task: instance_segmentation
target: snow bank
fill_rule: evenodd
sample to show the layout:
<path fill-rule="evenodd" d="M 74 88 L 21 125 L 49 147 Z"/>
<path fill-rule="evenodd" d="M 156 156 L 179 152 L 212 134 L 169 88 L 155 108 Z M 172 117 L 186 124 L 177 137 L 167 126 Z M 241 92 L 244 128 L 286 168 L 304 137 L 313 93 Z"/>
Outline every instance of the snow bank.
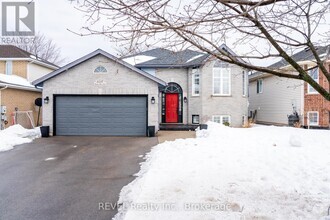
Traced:
<path fill-rule="evenodd" d="M 242 128 L 230 128 L 214 123 L 208 123 L 209 130 L 197 131 L 197 138 L 167 142 L 155 146 L 150 153 L 146 155 L 146 161 L 142 164 L 141 169 L 134 181 L 122 189 L 119 201 L 120 207 L 119 212 L 113 219 L 118 220 L 164 220 L 173 219 L 177 220 L 202 219 L 241 219 L 284 220 L 291 219 L 314 220 L 326 216 L 330 201 L 330 132 L 322 130 L 308 130 L 284 127 L 260 126 L 246 129 Z"/>
<path fill-rule="evenodd" d="M 39 127 L 34 129 L 26 129 L 24 128 L 20 125 L 14 125 L 2 131 L 0 131 L 0 152 L 3 151 L 11 150 L 15 146 L 21 144 L 32 142 L 32 140 L 41 136 Z"/>
<path fill-rule="evenodd" d="M 8 75 L 0 73 L 0 82 L 1 82 L 17 85 L 21 86 L 34 88 L 34 87 L 27 79 L 14 75 Z"/>

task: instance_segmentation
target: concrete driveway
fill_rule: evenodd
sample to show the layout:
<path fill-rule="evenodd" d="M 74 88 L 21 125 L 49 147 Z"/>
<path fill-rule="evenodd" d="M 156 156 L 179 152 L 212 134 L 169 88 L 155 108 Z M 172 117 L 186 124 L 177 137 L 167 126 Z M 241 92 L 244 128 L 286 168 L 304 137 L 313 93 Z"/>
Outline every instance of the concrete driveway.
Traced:
<path fill-rule="evenodd" d="M 31 219 L 35 220 L 84 219 L 110 219 L 116 214 L 117 210 L 100 210 L 100 204 L 116 204 L 121 188 L 126 185 L 134 179 L 133 175 L 139 171 L 139 164 L 143 159 L 138 156 L 150 151 L 151 147 L 158 143 L 157 138 L 131 137 L 50 137 L 36 140 L 32 143 L 18 146 L 12 151 L 0 153 L 0 220 L 6 220 Z"/>

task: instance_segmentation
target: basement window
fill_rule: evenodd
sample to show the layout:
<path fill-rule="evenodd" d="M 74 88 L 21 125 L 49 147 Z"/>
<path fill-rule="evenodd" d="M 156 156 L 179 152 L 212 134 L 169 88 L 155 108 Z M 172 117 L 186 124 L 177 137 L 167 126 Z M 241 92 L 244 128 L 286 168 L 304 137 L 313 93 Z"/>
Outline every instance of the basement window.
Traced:
<path fill-rule="evenodd" d="M 200 122 L 199 115 L 192 115 L 192 124 L 199 124 Z"/>

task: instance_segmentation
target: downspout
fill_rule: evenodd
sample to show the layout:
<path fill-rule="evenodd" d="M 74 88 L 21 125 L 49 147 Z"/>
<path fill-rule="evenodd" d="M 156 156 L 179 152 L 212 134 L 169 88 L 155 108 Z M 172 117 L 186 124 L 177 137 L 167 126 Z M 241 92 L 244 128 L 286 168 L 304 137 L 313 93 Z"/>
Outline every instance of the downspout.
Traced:
<path fill-rule="evenodd" d="M 190 68 L 187 68 L 187 101 L 186 105 L 187 111 L 187 126 L 189 123 L 189 101 L 190 103 L 189 94 L 189 87 L 190 89 L 189 85 L 190 87 L 189 82 L 189 76 L 190 78 L 189 74 Z"/>

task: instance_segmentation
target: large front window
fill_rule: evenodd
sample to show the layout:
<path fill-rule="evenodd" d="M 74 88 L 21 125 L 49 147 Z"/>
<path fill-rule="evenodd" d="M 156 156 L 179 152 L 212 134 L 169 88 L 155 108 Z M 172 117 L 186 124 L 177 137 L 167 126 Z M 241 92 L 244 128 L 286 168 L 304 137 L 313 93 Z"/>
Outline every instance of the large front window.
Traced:
<path fill-rule="evenodd" d="M 213 71 L 213 95 L 231 95 L 231 73 L 230 69 L 229 64 L 222 62 L 218 61 L 214 64 Z"/>
<path fill-rule="evenodd" d="M 193 69 L 192 72 L 193 73 L 192 76 L 192 95 L 195 96 L 199 96 L 200 92 L 200 76 L 199 69 Z"/>
<path fill-rule="evenodd" d="M 319 83 L 319 69 L 317 68 L 315 68 L 311 70 L 310 69 L 309 74 L 314 81 L 318 83 Z M 312 86 L 308 84 L 308 93 L 311 94 L 316 94 L 317 92 Z"/>

